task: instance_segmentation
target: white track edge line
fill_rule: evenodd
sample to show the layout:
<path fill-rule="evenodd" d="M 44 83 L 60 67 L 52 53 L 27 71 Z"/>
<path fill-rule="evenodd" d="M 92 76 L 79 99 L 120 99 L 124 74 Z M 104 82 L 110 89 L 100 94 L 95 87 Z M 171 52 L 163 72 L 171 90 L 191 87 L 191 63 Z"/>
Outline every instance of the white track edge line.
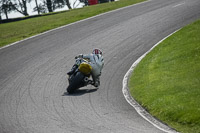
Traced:
<path fill-rule="evenodd" d="M 170 133 L 178 133 L 177 131 L 164 124 L 163 123 L 152 116 L 135 100 L 131 95 L 129 91 L 128 85 L 128 81 L 134 69 L 141 60 L 151 51 L 159 44 L 165 40 L 167 38 L 175 33 L 181 29 L 179 29 L 174 32 L 170 34 L 164 38 L 156 44 L 149 50 L 143 55 L 135 61 L 125 75 L 123 81 L 123 85 L 122 92 L 127 102 L 133 107 L 134 107 L 138 114 L 157 128 L 165 132 Z"/>
<path fill-rule="evenodd" d="M 53 31 L 66 27 L 70 26 L 71 25 L 75 24 L 88 20 L 101 16 L 107 14 L 118 11 L 131 7 L 139 5 L 145 3 L 149 2 L 152 0 L 148 0 L 143 2 L 142 2 L 127 6 L 113 10 L 103 13 L 99 14 L 95 16 L 90 17 L 85 19 L 74 22 L 69 24 L 58 27 L 54 29 L 49 30 L 39 34 L 29 37 L 19 41 L 17 41 L 13 43 L 7 45 L 0 48 L 0 50 L 11 46 L 21 42 L 25 41 L 29 39 L 34 38 L 36 37 L 47 33 Z"/>

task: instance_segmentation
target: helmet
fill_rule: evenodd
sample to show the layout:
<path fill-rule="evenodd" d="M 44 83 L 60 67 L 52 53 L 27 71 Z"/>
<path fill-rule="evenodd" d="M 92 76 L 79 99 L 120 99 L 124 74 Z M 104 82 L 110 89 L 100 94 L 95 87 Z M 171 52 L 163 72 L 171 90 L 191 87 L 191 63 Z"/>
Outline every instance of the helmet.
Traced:
<path fill-rule="evenodd" d="M 95 48 L 92 53 L 95 54 L 101 54 L 102 56 L 102 51 L 100 50 L 101 49 Z"/>

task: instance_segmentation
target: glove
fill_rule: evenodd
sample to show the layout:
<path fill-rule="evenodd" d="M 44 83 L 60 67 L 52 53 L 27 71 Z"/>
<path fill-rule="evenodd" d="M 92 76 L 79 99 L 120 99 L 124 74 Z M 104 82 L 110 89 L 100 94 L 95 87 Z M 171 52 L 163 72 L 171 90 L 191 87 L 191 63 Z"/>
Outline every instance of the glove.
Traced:
<path fill-rule="evenodd" d="M 75 59 L 79 58 L 83 58 L 83 54 L 79 54 L 79 55 L 75 57 Z"/>

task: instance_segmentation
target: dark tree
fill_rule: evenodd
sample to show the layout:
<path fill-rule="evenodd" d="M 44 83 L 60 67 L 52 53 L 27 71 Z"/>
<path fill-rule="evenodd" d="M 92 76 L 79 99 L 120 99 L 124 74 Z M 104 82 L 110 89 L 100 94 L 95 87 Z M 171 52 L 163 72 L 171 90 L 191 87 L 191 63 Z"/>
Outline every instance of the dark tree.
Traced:
<path fill-rule="evenodd" d="M 43 0 L 42 3 L 41 3 L 33 9 L 35 13 L 35 11 L 42 13 L 53 12 L 55 9 L 62 8 L 65 6 L 65 0 Z"/>
<path fill-rule="evenodd" d="M 2 23 L 2 15 L 1 17 L 2 13 L 2 5 L 3 1 L 0 1 L 0 23 Z"/>
<path fill-rule="evenodd" d="M 34 13 L 35 12 L 42 13 L 47 13 L 47 7 L 46 9 L 47 5 L 46 7 L 46 2 L 42 2 L 44 3 L 41 3 L 37 6 L 33 8 Z"/>
<path fill-rule="evenodd" d="M 70 4 L 69 0 L 66 0 L 66 4 L 69 9 L 73 9 L 72 8 Z"/>
<path fill-rule="evenodd" d="M 47 8 L 49 12 L 53 12 L 52 3 L 52 1 L 50 0 L 46 0 Z"/>
<path fill-rule="evenodd" d="M 0 17 L 2 13 L 3 14 L 7 17 L 5 18 L 8 19 L 8 13 L 9 13 L 13 10 L 14 10 L 12 6 L 12 3 L 8 0 L 2 0 L 0 3 Z M 2 19 L 1 17 L 0 19 Z"/>
<path fill-rule="evenodd" d="M 64 0 L 53 0 L 53 8 L 54 10 L 59 8 L 63 8 L 65 5 L 65 4 Z"/>
<path fill-rule="evenodd" d="M 28 16 L 29 15 L 27 9 L 27 3 L 30 3 L 32 1 L 30 0 L 17 0 L 19 1 L 15 0 L 10 0 L 12 4 L 12 8 L 16 11 L 24 15 L 24 16 Z"/>
<path fill-rule="evenodd" d="M 36 5 L 36 9 L 38 13 L 39 16 L 40 12 L 40 11 L 37 0 L 35 0 Z"/>

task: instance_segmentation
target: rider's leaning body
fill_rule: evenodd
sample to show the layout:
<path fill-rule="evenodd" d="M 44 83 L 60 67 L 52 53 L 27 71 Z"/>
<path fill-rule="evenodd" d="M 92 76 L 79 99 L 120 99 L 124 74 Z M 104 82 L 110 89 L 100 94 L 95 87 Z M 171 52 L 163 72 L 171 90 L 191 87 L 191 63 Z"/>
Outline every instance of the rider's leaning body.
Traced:
<path fill-rule="evenodd" d="M 104 61 L 101 50 L 99 49 L 94 49 L 92 53 L 90 54 L 83 55 L 83 54 L 78 55 L 79 58 L 81 58 L 85 59 L 89 61 L 91 66 L 92 66 L 92 71 L 91 73 L 95 88 L 96 86 L 97 88 L 100 84 L 100 80 L 101 72 L 103 68 L 104 64 Z M 81 63 L 76 62 L 74 66 L 73 66 L 71 71 L 67 73 L 69 74 L 67 75 L 69 75 L 73 74 L 75 70 L 80 64 Z"/>

